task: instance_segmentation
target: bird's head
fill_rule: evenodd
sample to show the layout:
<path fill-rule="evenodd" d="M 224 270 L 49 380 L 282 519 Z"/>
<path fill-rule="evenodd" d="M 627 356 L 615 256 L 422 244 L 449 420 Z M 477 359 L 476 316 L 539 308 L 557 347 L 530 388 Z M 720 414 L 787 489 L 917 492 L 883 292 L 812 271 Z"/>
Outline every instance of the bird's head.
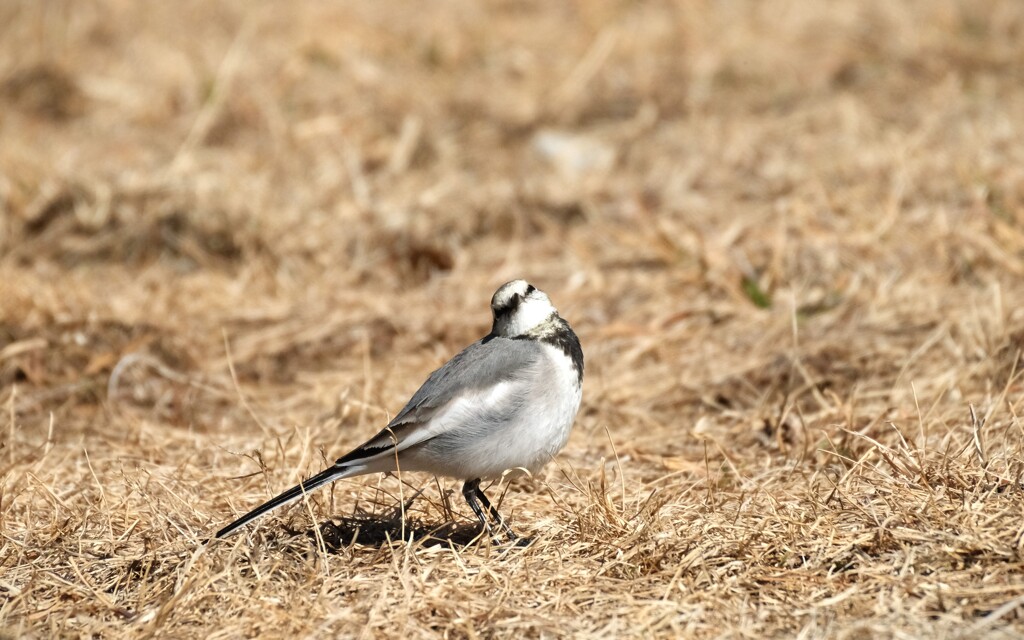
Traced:
<path fill-rule="evenodd" d="M 557 316 L 557 311 L 546 294 L 524 280 L 515 280 L 500 286 L 492 297 L 491 306 L 493 317 L 492 335 L 512 338 L 528 334 L 549 323 Z"/>

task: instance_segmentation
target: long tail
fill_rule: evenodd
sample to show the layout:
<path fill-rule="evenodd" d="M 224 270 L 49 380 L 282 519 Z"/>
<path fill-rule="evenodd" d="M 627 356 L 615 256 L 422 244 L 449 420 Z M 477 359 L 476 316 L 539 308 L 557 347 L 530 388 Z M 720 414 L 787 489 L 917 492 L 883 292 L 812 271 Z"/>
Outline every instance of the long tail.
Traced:
<path fill-rule="evenodd" d="M 217 532 L 215 538 L 221 539 L 233 534 L 240 528 L 277 508 L 295 501 L 318 488 L 335 480 L 353 476 L 362 473 L 359 467 L 343 466 L 335 464 L 320 473 L 305 480 L 256 508 Z"/>

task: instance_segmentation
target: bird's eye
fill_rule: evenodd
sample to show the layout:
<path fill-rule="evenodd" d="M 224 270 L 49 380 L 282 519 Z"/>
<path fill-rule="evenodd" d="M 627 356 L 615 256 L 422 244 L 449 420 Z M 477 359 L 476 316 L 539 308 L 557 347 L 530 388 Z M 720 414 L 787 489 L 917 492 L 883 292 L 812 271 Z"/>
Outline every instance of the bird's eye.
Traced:
<path fill-rule="evenodd" d="M 529 295 L 537 289 L 531 284 L 529 285 L 528 285 L 525 291 L 525 295 Z"/>

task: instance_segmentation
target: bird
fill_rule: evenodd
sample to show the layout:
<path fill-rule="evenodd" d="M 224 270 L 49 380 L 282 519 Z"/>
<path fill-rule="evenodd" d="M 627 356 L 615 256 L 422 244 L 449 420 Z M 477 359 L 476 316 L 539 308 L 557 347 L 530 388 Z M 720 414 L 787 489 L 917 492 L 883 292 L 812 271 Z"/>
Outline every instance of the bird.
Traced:
<path fill-rule="evenodd" d="M 493 320 L 490 332 L 458 353 L 430 375 L 402 409 L 379 433 L 342 457 L 331 466 L 259 506 L 218 531 L 214 538 L 225 538 L 269 512 L 300 499 L 320 487 L 340 479 L 383 472 L 426 472 L 463 481 L 461 493 L 486 532 L 496 538 L 491 521 L 498 525 L 512 543 L 520 540 L 480 488 L 480 482 L 499 479 L 509 470 L 539 471 L 566 445 L 581 402 L 584 365 L 581 343 L 569 323 L 562 318 L 545 293 L 521 278 L 503 284 L 494 292 L 490 304 Z"/>

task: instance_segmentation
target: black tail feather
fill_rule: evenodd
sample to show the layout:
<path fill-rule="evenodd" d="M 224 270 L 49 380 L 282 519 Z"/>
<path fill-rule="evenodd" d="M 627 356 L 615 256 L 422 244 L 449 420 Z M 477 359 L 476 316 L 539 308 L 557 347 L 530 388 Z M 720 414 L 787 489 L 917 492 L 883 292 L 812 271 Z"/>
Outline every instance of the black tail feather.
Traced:
<path fill-rule="evenodd" d="M 314 476 L 307 479 L 254 509 L 216 533 L 215 538 L 220 539 L 228 536 L 247 524 L 277 508 L 298 499 L 314 490 L 343 476 L 345 469 L 335 465 Z"/>

